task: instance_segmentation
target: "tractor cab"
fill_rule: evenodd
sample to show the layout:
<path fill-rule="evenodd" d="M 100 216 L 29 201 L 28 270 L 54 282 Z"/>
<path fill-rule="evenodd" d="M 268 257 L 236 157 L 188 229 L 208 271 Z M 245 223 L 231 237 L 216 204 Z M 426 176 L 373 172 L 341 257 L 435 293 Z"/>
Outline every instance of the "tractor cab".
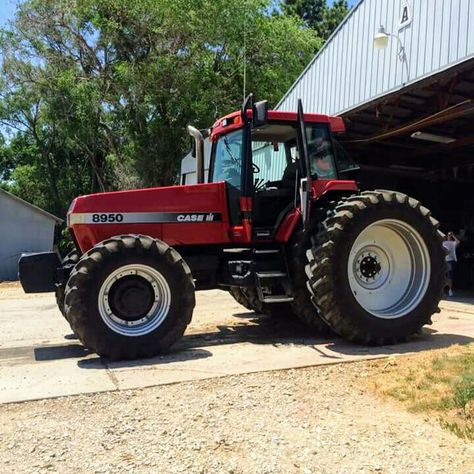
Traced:
<path fill-rule="evenodd" d="M 305 213 L 304 220 L 309 216 L 311 199 L 333 187 L 341 187 L 341 174 L 356 167 L 342 153 L 338 153 L 333 136 L 344 131 L 344 124 L 341 118 L 317 114 L 303 114 L 301 103 L 298 113 L 274 111 L 268 111 L 266 100 L 249 106 L 252 99 L 250 95 L 240 111 L 230 114 L 215 122 L 209 134 L 212 148 L 208 182 L 225 182 L 230 220 L 235 232 L 243 232 L 243 241 L 255 241 L 284 240 L 285 229 L 281 227 L 291 210 Z M 348 181 L 349 186 L 354 186 L 354 181 Z M 293 212 L 294 219 L 300 217 Z M 204 174 L 198 170 L 198 176 Z"/>

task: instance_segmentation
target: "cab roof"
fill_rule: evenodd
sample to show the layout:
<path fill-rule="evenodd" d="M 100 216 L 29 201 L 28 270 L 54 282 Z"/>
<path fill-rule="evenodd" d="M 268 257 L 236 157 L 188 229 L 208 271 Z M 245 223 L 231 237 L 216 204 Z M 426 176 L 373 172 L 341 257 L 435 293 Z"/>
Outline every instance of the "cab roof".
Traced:
<path fill-rule="evenodd" d="M 213 125 L 210 135 L 211 140 L 224 133 L 240 128 L 243 124 L 243 122 L 240 110 L 231 113 L 217 120 Z M 318 114 L 305 113 L 304 115 L 306 123 L 325 123 L 329 124 L 330 128 L 333 133 L 338 133 L 345 132 L 345 126 L 342 118 L 341 117 Z M 297 122 L 297 112 L 290 112 L 270 110 L 268 113 L 268 121 L 283 122 Z M 252 110 L 248 108 L 247 113 L 248 118 L 252 118 Z"/>

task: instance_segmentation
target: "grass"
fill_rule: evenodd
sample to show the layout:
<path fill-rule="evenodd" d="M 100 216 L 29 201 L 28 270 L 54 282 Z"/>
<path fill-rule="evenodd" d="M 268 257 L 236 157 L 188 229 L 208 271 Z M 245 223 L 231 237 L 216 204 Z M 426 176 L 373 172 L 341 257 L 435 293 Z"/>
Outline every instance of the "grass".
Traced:
<path fill-rule="evenodd" d="M 387 362 L 379 361 L 374 376 L 370 378 L 370 383 L 375 391 L 382 396 L 395 399 L 410 411 L 416 413 L 420 413 L 437 418 L 442 426 L 462 438 L 474 441 L 474 343 L 466 346 L 453 346 L 449 348 L 415 355 L 407 357 L 393 358 Z"/>

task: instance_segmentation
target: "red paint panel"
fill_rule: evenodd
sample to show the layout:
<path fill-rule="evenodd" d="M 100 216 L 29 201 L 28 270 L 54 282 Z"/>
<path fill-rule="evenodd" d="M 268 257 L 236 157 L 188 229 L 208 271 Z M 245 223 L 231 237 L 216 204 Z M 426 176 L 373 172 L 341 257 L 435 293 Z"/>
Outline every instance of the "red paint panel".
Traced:
<path fill-rule="evenodd" d="M 97 194 L 79 197 L 74 201 L 68 214 L 72 216 L 76 214 L 106 213 L 144 213 L 149 212 L 172 213 L 222 213 L 222 220 L 217 222 L 126 223 L 122 224 L 114 223 L 101 223 L 75 224 L 71 227 L 82 251 L 86 251 L 99 242 L 112 236 L 127 233 L 141 233 L 163 240 L 171 245 L 190 244 L 209 244 L 228 243 L 230 239 L 228 234 L 229 222 L 225 189 L 225 183 L 208 183 L 185 186 L 179 186 L 134 190 Z"/>
<path fill-rule="evenodd" d="M 225 183 L 207 183 L 183 186 L 175 186 L 156 188 L 150 188 L 93 194 L 79 197 L 75 200 L 70 211 L 75 213 L 96 212 L 177 212 L 195 211 L 205 212 L 214 207 L 213 211 L 226 212 Z"/>
<path fill-rule="evenodd" d="M 162 240 L 172 246 L 181 245 L 219 244 L 227 243 L 230 241 L 228 233 L 229 223 L 227 220 L 226 222 L 204 223 L 191 223 L 187 224 L 173 223 L 162 224 Z"/>
<path fill-rule="evenodd" d="M 98 243 L 113 236 L 124 234 L 143 234 L 162 240 L 162 228 L 163 224 L 82 224 L 76 224 L 71 227 L 81 251 L 86 252 Z"/>
<path fill-rule="evenodd" d="M 279 228 L 276 234 L 275 238 L 277 242 L 286 242 L 290 239 L 297 224 L 301 219 L 301 209 L 297 208 L 290 211 L 286 216 Z"/>
<path fill-rule="evenodd" d="M 240 197 L 240 209 L 242 212 L 247 211 L 251 211 L 252 209 L 252 198 L 250 197 Z"/>
<path fill-rule="evenodd" d="M 356 182 L 351 180 L 326 180 L 318 179 L 312 181 L 313 202 L 329 191 L 357 191 L 358 187 Z"/>

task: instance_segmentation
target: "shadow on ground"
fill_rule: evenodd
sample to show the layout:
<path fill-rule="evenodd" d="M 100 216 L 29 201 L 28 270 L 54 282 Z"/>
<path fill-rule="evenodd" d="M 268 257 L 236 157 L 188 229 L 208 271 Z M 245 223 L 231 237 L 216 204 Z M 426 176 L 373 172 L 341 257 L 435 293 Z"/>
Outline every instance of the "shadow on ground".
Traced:
<path fill-rule="evenodd" d="M 235 322 L 225 325 L 217 325 L 210 330 L 202 332 L 191 329 L 174 347 L 170 354 L 145 360 L 114 362 L 114 366 L 134 367 L 161 364 L 168 364 L 181 361 L 203 359 L 212 355 L 206 348 L 214 346 L 246 342 L 256 344 L 280 346 L 281 345 L 308 346 L 318 352 L 325 358 L 338 359 L 344 356 L 357 355 L 383 356 L 398 353 L 417 352 L 446 347 L 456 344 L 466 344 L 474 342 L 474 337 L 452 334 L 440 333 L 430 328 L 425 328 L 422 333 L 411 338 L 409 342 L 401 344 L 373 347 L 351 344 L 330 333 L 323 335 L 313 334 L 311 330 L 296 318 L 282 316 L 273 318 L 251 312 L 234 313 Z M 11 350 L 0 348 L 0 358 L 11 359 L 13 355 L 19 361 L 31 356 L 33 351 L 34 360 L 38 362 L 66 359 L 79 359 L 78 366 L 82 368 L 107 368 L 109 361 L 94 355 L 77 342 L 73 342 L 72 334 L 64 337 L 72 341 L 67 344 L 36 347 L 18 347 L 14 349 L 15 354 L 10 354 Z"/>

